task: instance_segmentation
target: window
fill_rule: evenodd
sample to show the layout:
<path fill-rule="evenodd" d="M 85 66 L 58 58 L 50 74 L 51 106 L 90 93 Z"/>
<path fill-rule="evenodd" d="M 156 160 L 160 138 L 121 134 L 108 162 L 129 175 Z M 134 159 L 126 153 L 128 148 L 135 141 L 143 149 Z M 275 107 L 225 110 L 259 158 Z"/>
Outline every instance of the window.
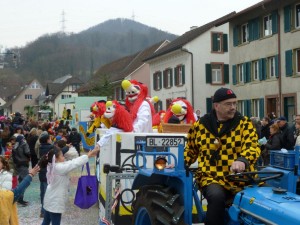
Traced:
<path fill-rule="evenodd" d="M 173 99 L 170 98 L 166 99 L 166 108 L 167 110 L 170 106 L 172 102 L 172 100 Z"/>
<path fill-rule="evenodd" d="M 300 49 L 297 49 L 296 52 L 296 73 L 299 74 L 300 74 Z"/>
<path fill-rule="evenodd" d="M 176 67 L 174 71 L 175 71 L 175 85 L 177 86 L 181 86 L 185 84 L 185 67 L 184 65 L 180 65 Z"/>
<path fill-rule="evenodd" d="M 155 72 L 153 75 L 153 89 L 156 90 L 156 91 L 161 89 L 162 87 L 162 75 L 161 71 L 157 71 L 159 72 Z"/>
<path fill-rule="evenodd" d="M 162 107 L 162 102 L 160 99 L 158 102 L 154 103 L 154 108 L 156 112 L 160 112 L 163 108 Z"/>
<path fill-rule="evenodd" d="M 117 87 L 115 90 L 115 98 L 118 100 L 124 100 L 125 98 L 125 94 L 124 90 L 120 87 Z"/>
<path fill-rule="evenodd" d="M 222 33 L 212 33 L 212 52 L 221 52 L 223 51 L 222 46 Z"/>
<path fill-rule="evenodd" d="M 30 89 L 40 89 L 40 87 L 38 83 L 37 82 L 33 82 L 30 87 Z"/>
<path fill-rule="evenodd" d="M 252 66 L 253 76 L 253 80 L 255 81 L 259 80 L 259 61 L 253 61 Z"/>
<path fill-rule="evenodd" d="M 243 64 L 239 64 L 238 67 L 238 83 L 244 83 L 244 71 Z"/>
<path fill-rule="evenodd" d="M 296 21 L 295 22 L 295 26 L 296 28 L 300 28 L 300 4 L 299 4 L 295 6 L 295 17 Z"/>
<path fill-rule="evenodd" d="M 268 77 L 270 78 L 274 78 L 276 76 L 275 71 L 275 57 L 269 57 L 268 60 Z"/>
<path fill-rule="evenodd" d="M 260 100 L 258 99 L 253 99 L 252 102 L 253 105 L 252 114 L 253 117 L 263 117 L 263 115 L 260 115 Z"/>
<path fill-rule="evenodd" d="M 61 99 L 65 99 L 73 97 L 70 95 L 61 95 Z"/>
<path fill-rule="evenodd" d="M 26 94 L 25 96 L 25 100 L 32 100 L 32 95 L 30 94 L 31 95 L 27 94 L 29 95 Z"/>
<path fill-rule="evenodd" d="M 249 41 L 249 30 L 248 23 L 247 23 L 241 26 L 241 37 L 242 43 L 245 43 Z"/>
<path fill-rule="evenodd" d="M 213 64 L 211 65 L 212 71 L 212 84 L 221 84 L 223 83 L 222 74 L 222 64 Z"/>
<path fill-rule="evenodd" d="M 237 108 L 239 112 L 243 115 L 245 115 L 245 110 L 244 103 L 241 99 L 239 102 L 238 100 L 238 104 Z"/>
<path fill-rule="evenodd" d="M 266 16 L 263 18 L 263 22 L 264 36 L 272 35 L 272 17 L 273 16 L 270 15 Z"/>
<path fill-rule="evenodd" d="M 72 88 L 71 86 L 72 90 L 73 91 L 74 91 L 80 87 L 80 85 L 78 84 L 72 84 Z"/>
<path fill-rule="evenodd" d="M 171 88 L 172 86 L 172 69 L 168 68 L 169 69 L 166 69 L 163 73 L 164 88 Z"/>

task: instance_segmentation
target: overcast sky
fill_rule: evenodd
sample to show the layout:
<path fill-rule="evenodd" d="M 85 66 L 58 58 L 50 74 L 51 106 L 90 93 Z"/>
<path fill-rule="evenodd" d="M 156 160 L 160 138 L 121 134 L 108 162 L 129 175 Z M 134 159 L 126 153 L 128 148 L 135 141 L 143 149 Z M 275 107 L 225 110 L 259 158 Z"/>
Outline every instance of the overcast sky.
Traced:
<path fill-rule="evenodd" d="M 62 30 L 64 20 L 65 31 L 76 33 L 87 29 L 110 19 L 123 18 L 133 19 L 138 22 L 178 35 L 181 35 L 190 29 L 191 26 L 200 26 L 234 11 L 238 12 L 261 1 L 259 0 L 0 0 L 0 48 L 21 47 L 45 34 L 55 33 Z M 64 10 L 64 18 L 62 15 Z"/>

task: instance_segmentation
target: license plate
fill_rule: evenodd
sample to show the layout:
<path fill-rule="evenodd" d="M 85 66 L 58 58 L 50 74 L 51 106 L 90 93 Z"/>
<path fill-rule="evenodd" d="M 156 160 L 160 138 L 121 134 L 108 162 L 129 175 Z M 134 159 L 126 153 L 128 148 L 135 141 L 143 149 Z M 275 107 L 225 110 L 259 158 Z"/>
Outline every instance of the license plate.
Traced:
<path fill-rule="evenodd" d="M 181 136 L 176 137 L 162 136 L 147 136 L 146 139 L 146 147 L 178 147 L 179 143 L 180 144 L 184 145 L 185 141 L 185 137 L 179 137 Z"/>

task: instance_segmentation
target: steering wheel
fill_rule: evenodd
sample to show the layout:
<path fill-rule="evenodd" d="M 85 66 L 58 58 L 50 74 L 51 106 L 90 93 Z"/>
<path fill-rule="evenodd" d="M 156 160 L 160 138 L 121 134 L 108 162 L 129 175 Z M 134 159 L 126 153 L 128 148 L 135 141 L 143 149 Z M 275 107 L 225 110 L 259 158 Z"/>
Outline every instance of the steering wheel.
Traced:
<path fill-rule="evenodd" d="M 267 172 L 269 171 L 254 171 L 252 172 L 244 172 L 232 174 L 226 176 L 227 180 L 234 182 L 244 182 L 248 184 L 258 184 L 265 181 L 278 178 L 283 176 L 285 174 L 282 172 L 276 171 L 278 172 L 273 171 Z M 256 176 L 258 175 L 263 175 L 261 176 Z"/>

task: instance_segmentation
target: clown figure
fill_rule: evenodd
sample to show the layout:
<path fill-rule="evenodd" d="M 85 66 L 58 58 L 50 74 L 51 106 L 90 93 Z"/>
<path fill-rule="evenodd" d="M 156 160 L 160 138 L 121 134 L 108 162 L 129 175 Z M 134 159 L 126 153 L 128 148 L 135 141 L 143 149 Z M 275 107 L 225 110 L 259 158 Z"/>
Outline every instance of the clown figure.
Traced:
<path fill-rule="evenodd" d="M 106 101 L 102 100 L 95 102 L 91 105 L 91 111 L 94 117 L 94 121 L 90 127 L 87 131 L 86 136 L 88 136 L 92 133 L 93 133 L 95 129 L 100 127 L 103 128 L 110 128 L 111 126 L 110 120 L 109 119 L 104 117 L 103 115 L 106 110 Z"/>
<path fill-rule="evenodd" d="M 125 103 L 132 117 L 133 121 L 133 128 L 134 132 L 141 132 L 152 133 L 152 115 L 153 117 L 155 111 L 153 105 L 147 100 L 148 90 L 147 86 L 135 80 L 123 80 L 121 84 L 126 93 L 126 99 Z"/>
<path fill-rule="evenodd" d="M 197 122 L 197 116 L 194 112 L 192 105 L 187 100 L 179 98 L 173 100 L 164 117 L 164 123 L 169 123 L 188 124 L 193 124 L 196 120 Z"/>
<path fill-rule="evenodd" d="M 100 148 L 106 144 L 108 142 L 111 135 L 117 132 L 132 132 L 133 130 L 133 124 L 131 116 L 127 110 L 121 105 L 116 101 L 107 101 L 106 104 L 106 110 L 104 114 L 104 117 L 110 120 L 111 124 L 111 127 L 106 131 L 104 135 L 102 135 L 100 139 L 97 143 L 95 147 L 95 149 Z"/>

